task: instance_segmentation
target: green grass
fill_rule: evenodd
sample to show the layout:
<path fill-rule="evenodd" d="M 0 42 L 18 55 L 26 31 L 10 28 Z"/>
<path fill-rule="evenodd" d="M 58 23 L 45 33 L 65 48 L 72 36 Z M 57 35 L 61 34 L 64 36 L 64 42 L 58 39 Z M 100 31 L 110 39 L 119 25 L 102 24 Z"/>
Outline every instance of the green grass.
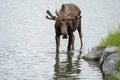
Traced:
<path fill-rule="evenodd" d="M 106 38 L 102 38 L 99 45 L 98 44 L 98 48 L 100 48 L 101 49 L 106 47 L 107 46 L 117 46 L 118 47 L 118 51 L 120 54 L 120 26 L 116 29 L 114 30 L 116 31 L 109 31 L 107 37 Z"/>
<path fill-rule="evenodd" d="M 118 70 L 120 73 L 120 59 L 116 60 L 117 64 Z"/>
<path fill-rule="evenodd" d="M 120 80 L 120 79 L 115 76 L 110 76 L 109 75 L 108 80 Z"/>

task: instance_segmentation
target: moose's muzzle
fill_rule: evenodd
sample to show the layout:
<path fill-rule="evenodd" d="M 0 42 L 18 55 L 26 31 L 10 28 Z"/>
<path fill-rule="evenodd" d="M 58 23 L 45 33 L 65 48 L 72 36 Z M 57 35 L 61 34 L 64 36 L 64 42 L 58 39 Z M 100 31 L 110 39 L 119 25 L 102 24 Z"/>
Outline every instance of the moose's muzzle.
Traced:
<path fill-rule="evenodd" d="M 63 40 L 64 39 L 67 39 L 69 37 L 66 35 L 62 35 Z"/>

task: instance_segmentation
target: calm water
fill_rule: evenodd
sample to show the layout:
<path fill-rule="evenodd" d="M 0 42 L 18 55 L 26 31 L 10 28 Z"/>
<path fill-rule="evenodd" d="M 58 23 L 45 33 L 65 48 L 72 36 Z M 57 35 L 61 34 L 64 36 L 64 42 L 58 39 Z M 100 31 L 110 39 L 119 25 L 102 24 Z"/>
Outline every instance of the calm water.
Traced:
<path fill-rule="evenodd" d="M 101 37 L 105 37 L 107 35 L 107 31 L 111 29 L 113 29 L 120 24 L 120 1 L 118 0 L 63 0 L 52 0 L 54 1 L 46 0 L 42 0 L 44 1 L 38 0 L 0 0 L 0 80 L 103 80 L 101 72 L 96 64 L 97 63 L 88 62 L 84 61 L 81 57 L 79 50 L 80 45 L 79 41 L 79 37 L 76 31 L 75 34 L 75 49 L 73 52 L 67 53 L 66 50 L 67 44 L 67 40 L 62 40 L 61 38 L 61 43 L 60 54 L 56 54 L 55 51 L 55 39 L 54 22 L 50 21 L 45 18 L 46 14 L 46 10 L 48 9 L 54 14 L 55 9 L 61 7 L 59 6 L 63 3 L 74 3 L 78 5 L 81 9 L 82 13 L 82 28 L 84 45 L 82 55 L 85 55 L 90 49 L 98 44 Z"/>

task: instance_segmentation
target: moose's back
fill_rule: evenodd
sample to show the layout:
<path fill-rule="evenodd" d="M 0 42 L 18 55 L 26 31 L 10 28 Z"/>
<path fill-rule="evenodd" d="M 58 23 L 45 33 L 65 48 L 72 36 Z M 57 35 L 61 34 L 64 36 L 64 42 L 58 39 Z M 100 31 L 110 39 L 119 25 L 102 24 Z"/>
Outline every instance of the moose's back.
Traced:
<path fill-rule="evenodd" d="M 79 10 L 79 6 L 78 8 L 75 4 L 63 4 L 58 12 L 56 12 L 57 16 L 71 16 L 69 17 L 79 16 L 81 13 L 80 8 Z"/>

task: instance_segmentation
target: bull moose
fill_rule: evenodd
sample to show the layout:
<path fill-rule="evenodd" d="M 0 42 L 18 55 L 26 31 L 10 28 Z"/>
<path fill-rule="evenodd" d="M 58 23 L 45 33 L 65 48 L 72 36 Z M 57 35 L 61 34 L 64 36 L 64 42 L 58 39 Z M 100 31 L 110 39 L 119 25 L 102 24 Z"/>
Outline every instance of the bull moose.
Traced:
<path fill-rule="evenodd" d="M 67 39 L 69 35 L 68 46 L 68 51 L 73 50 L 74 50 L 74 42 L 75 38 L 73 32 L 74 34 L 74 31 L 78 30 L 79 35 L 80 39 L 81 46 L 80 49 L 82 49 L 82 44 L 83 46 L 82 39 L 81 24 L 81 10 L 74 4 L 62 4 L 62 5 L 59 11 L 56 10 L 56 16 L 53 16 L 49 10 L 46 11 L 46 12 L 49 16 L 50 17 L 46 16 L 46 18 L 50 20 L 54 20 L 55 22 L 55 28 L 56 36 L 55 34 L 56 44 L 56 52 L 59 53 L 60 41 L 60 36 L 61 34 L 63 39 Z"/>

